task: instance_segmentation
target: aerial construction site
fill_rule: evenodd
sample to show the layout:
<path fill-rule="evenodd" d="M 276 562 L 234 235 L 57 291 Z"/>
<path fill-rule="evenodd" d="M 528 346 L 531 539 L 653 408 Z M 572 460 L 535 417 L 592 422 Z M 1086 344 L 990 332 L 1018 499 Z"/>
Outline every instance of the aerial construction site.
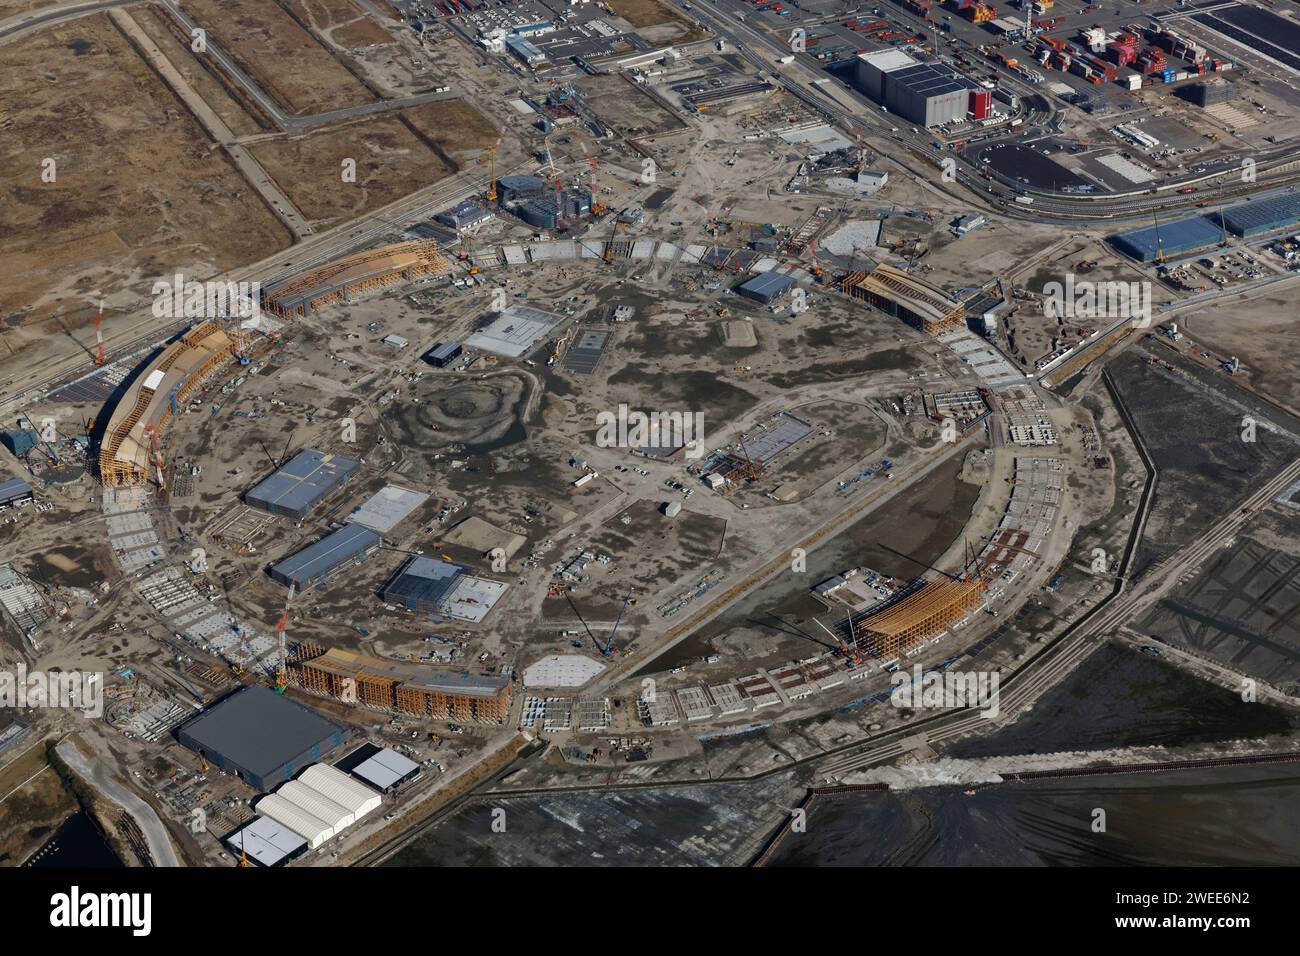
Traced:
<path fill-rule="evenodd" d="M 1300 245 L 1300 29 L 1293 13 L 1250 0 L 1160 8 L 1049 0 L 1000 11 L 987 3 L 572 0 L 155 0 L 93 4 L 0 0 L 0 96 L 6 176 L 0 202 L 0 862 L 39 866 L 63 853 L 131 867 L 660 866 L 1296 863 L 1300 841 L 1255 812 L 1251 787 L 1264 776 L 1292 797 L 1300 717 L 1300 400 L 1296 309 Z M 1156 846 L 1146 825 L 1046 835 L 1030 820 L 1115 805 L 1114 820 L 1147 813 L 1121 780 L 1153 772 L 1152 802 L 1183 807 L 1179 839 Z M 1205 815 L 1178 802 L 1203 783 L 1216 789 Z M 957 847 L 1024 846 L 995 861 Z M 44 703 L 22 688 L 55 674 Z"/>

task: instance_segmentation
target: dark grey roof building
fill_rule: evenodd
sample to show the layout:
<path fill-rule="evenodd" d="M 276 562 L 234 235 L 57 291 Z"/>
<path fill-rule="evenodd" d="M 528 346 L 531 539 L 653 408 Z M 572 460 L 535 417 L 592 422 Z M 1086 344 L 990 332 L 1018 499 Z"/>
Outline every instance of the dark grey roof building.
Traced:
<path fill-rule="evenodd" d="M 323 584 L 332 574 L 358 563 L 378 548 L 382 542 L 381 535 L 359 524 L 348 524 L 272 566 L 269 572 L 273 579 L 286 586 L 296 584 L 297 590 L 303 591 Z"/>
<path fill-rule="evenodd" d="M 454 564 L 433 558 L 418 556 L 407 561 L 384 588 L 383 597 L 386 602 L 403 606 L 408 609 L 428 613 L 437 612 L 440 604 L 464 572 L 464 568 Z"/>
<path fill-rule="evenodd" d="M 787 275 L 773 272 L 767 272 L 758 275 L 739 286 L 736 291 L 739 295 L 768 305 L 781 294 L 795 284 L 794 279 Z"/>
<path fill-rule="evenodd" d="M 462 354 L 463 350 L 461 344 L 456 341 L 447 341 L 439 344 L 425 355 L 424 359 L 437 367 L 445 367 Z"/>
<path fill-rule="evenodd" d="M 304 517 L 313 506 L 347 481 L 359 467 L 359 462 L 350 458 L 313 449 L 304 449 L 270 476 L 258 484 L 245 495 L 245 503 L 277 515 L 285 515 L 298 520 Z"/>
<path fill-rule="evenodd" d="M 500 177 L 497 181 L 497 189 L 499 200 L 503 204 L 534 199 L 543 196 L 548 190 L 548 186 L 543 180 L 535 176 L 519 175 L 508 175 Z"/>
<path fill-rule="evenodd" d="M 256 789 L 267 790 L 292 778 L 305 767 L 320 760 L 343 744 L 344 730 L 315 712 L 263 686 L 250 686 L 234 693 L 183 725 L 177 732 L 179 742 L 220 768 L 237 775 Z"/>

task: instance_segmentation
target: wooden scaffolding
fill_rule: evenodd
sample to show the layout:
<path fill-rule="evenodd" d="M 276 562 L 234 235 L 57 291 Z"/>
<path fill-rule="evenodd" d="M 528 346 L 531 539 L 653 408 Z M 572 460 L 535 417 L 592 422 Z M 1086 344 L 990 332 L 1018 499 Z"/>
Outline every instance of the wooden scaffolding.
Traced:
<path fill-rule="evenodd" d="M 283 318 L 301 317 L 350 295 L 372 291 L 399 282 L 429 276 L 445 274 L 451 271 L 451 265 L 433 240 L 417 240 L 380 247 L 334 261 L 275 286 L 264 294 L 263 308 Z"/>
<path fill-rule="evenodd" d="M 944 579 L 930 583 L 898 602 L 857 622 L 854 633 L 855 644 L 862 650 L 873 657 L 885 659 L 896 656 L 921 642 L 939 634 L 949 626 L 964 617 L 980 603 L 983 582 Z"/>
<path fill-rule="evenodd" d="M 472 723 L 501 724 L 508 718 L 513 694 L 513 683 L 507 678 L 487 678 L 445 674 L 421 665 L 389 660 L 335 648 L 292 664 L 299 686 L 314 693 L 367 707 L 424 718 Z"/>
<path fill-rule="evenodd" d="M 184 404 L 233 358 L 235 344 L 218 325 L 209 320 L 196 325 L 180 339 L 167 347 L 155 361 L 142 370 L 113 411 L 99 450 L 98 467 L 101 483 L 112 486 L 136 484 L 146 481 L 149 473 L 148 441 L 144 432 L 151 425 L 158 441 L 172 422 L 172 405 Z M 158 379 L 158 386 L 152 389 L 144 384 L 154 378 Z M 122 454 L 124 444 L 129 451 Z"/>

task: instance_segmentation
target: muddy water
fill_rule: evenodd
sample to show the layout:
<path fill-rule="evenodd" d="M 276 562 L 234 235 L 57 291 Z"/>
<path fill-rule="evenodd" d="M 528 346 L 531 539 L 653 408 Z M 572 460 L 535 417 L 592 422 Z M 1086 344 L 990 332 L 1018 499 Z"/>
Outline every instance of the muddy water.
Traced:
<path fill-rule="evenodd" d="M 1241 767 L 998 785 L 967 795 L 958 787 L 842 796 L 815 806 L 805 833 L 787 838 L 770 864 L 792 866 L 918 865 L 1052 866 L 1247 865 L 1295 865 L 1300 863 L 1300 828 L 1292 808 L 1300 797 L 1300 766 L 1290 764 L 1265 767 Z M 1093 833 L 1091 825 L 1096 807 L 1106 811 L 1106 833 Z"/>

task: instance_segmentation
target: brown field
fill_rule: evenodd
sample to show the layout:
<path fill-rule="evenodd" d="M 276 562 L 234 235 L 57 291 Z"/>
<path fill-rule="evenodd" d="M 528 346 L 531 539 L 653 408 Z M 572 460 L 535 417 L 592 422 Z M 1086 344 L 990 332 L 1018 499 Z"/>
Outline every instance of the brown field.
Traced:
<path fill-rule="evenodd" d="M 208 30 L 215 43 L 240 64 L 241 68 L 287 111 L 295 115 L 315 114 L 370 102 L 374 99 L 370 91 L 327 51 L 313 35 L 276 4 L 265 0 L 192 0 L 186 6 L 187 12 Z"/>
<path fill-rule="evenodd" d="M 309 219 L 322 228 L 355 217 L 449 176 L 496 141 L 497 131 L 487 118 L 463 100 L 445 100 L 344 125 L 330 126 L 305 136 L 251 147 L 255 158 Z M 356 183 L 343 183 L 341 174 L 343 159 L 356 159 Z"/>
<path fill-rule="evenodd" d="M 0 19 L 6 19 L 12 15 L 18 15 L 33 10 L 56 5 L 59 0 L 0 0 Z"/>
<path fill-rule="evenodd" d="M 238 136 L 254 135 L 274 128 L 268 120 L 264 126 L 231 94 L 231 89 L 208 69 L 214 64 L 211 57 L 200 58 L 191 51 L 189 44 L 180 42 L 175 32 L 175 22 L 157 7 L 143 6 L 132 10 L 132 18 L 150 36 L 185 79 L 233 132 Z"/>
<path fill-rule="evenodd" d="M 656 0 L 607 0 L 607 5 L 619 16 L 635 27 L 644 28 L 667 24 L 679 26 L 687 32 L 680 38 L 680 42 L 685 42 L 705 36 L 704 32 L 700 30 L 689 20 L 676 10 Z"/>
<path fill-rule="evenodd" d="M 403 114 L 412 127 L 448 158 L 458 171 L 468 161 L 479 159 L 480 152 L 489 148 L 500 135 L 489 119 L 463 98 L 429 103 L 407 110 Z"/>
<path fill-rule="evenodd" d="M 289 244 L 290 238 L 221 152 L 213 150 L 200 127 L 102 13 L 48 29 L 5 46 L 6 68 L 0 76 L 0 112 L 9 123 L 0 142 L 0 163 L 7 171 L 0 188 L 0 314 L 10 326 L 59 311 L 72 313 L 94 296 L 129 289 L 144 297 L 155 277 L 177 271 L 211 273 L 261 258 Z M 55 159 L 57 176 L 54 183 L 41 182 L 42 159 Z"/>
<path fill-rule="evenodd" d="M 448 100 L 356 122 L 331 126 L 301 137 L 266 143 L 251 147 L 256 159 L 289 195 L 299 209 L 320 228 L 363 214 L 455 173 L 495 140 L 496 131 L 489 121 L 463 100 Z M 357 183 L 341 182 L 342 161 L 348 158 L 356 160 Z"/>
<path fill-rule="evenodd" d="M 1295 372 L 1300 356 L 1300 331 L 1294 319 L 1294 293 L 1283 292 L 1249 300 L 1223 304 L 1182 315 L 1178 320 L 1180 328 L 1196 342 L 1205 346 L 1221 357 L 1238 356 L 1243 366 L 1236 379 L 1300 415 L 1300 378 Z"/>
<path fill-rule="evenodd" d="M 44 743 L 37 742 L 11 761 L 0 775 L 0 795 L 10 794 L 0 805 L 0 867 L 11 867 L 24 860 L 43 844 L 66 818 L 77 811 L 77 803 L 64 789 L 57 773 L 46 767 Z M 39 770 L 40 775 L 20 786 Z"/>
<path fill-rule="evenodd" d="M 319 230 L 381 206 L 454 172 L 394 115 L 333 127 L 298 138 L 252 146 L 254 157 Z M 356 183 L 342 183 L 342 162 L 349 158 L 356 160 Z"/>
<path fill-rule="evenodd" d="M 344 48 L 394 42 L 392 37 L 351 0 L 288 0 L 287 6 L 316 32 Z"/>
<path fill-rule="evenodd" d="M 380 44 L 391 44 L 396 43 L 391 35 L 376 23 L 368 18 L 363 18 L 344 25 L 336 29 L 330 34 L 330 38 L 337 44 L 344 48 L 362 47 Z"/>

